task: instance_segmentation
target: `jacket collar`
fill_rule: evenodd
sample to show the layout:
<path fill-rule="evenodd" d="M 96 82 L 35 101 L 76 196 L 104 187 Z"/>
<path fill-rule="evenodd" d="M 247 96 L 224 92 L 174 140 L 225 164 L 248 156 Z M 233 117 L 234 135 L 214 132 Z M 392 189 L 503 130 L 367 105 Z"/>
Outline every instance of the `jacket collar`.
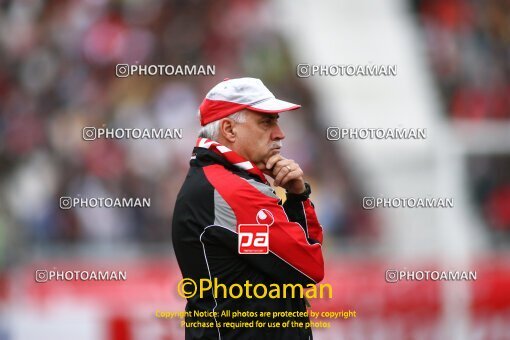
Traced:
<path fill-rule="evenodd" d="M 248 171 L 237 166 L 236 166 L 220 155 L 211 150 L 200 147 L 194 147 L 190 163 L 190 166 L 203 167 L 210 165 L 217 164 L 221 165 L 232 172 L 246 175 L 242 177 L 249 177 L 254 179 L 262 183 L 269 184 L 267 180 L 261 171 L 257 169 L 260 173 L 262 177 L 257 174 Z"/>

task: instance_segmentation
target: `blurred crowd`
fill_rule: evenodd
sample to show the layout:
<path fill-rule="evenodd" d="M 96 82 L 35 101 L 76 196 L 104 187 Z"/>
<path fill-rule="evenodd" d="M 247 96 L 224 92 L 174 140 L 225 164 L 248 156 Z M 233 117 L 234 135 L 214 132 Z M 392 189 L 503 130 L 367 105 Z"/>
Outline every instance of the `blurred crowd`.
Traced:
<path fill-rule="evenodd" d="M 506 120 L 510 119 L 510 2 L 506 0 L 415 0 L 414 3 L 422 26 L 431 65 L 436 77 L 446 110 L 452 119 L 468 119 L 473 121 Z M 471 190 L 480 215 L 484 218 L 495 243 L 510 244 L 510 157 L 487 155 L 479 157 L 472 157 L 468 163 Z"/>
<path fill-rule="evenodd" d="M 283 144 L 286 155 L 300 163 L 314 189 L 313 194 L 322 223 L 328 232 L 345 240 L 372 240 L 376 235 L 372 221 L 361 211 L 357 189 L 338 153 L 325 138 L 325 129 L 319 125 L 311 92 L 299 82 L 288 50 L 268 19 L 264 2 L 248 0 L 191 1 L 133 0 L 117 1 L 83 0 L 76 1 L 2 1 L 0 10 L 0 228 L 0 252 L 8 256 L 2 262 L 14 260 L 22 252 L 35 246 L 50 247 L 60 244 L 132 243 L 138 245 L 170 241 L 173 204 L 188 168 L 191 153 L 199 128 L 197 109 L 207 90 L 226 77 L 251 76 L 261 78 L 272 91 L 282 98 L 302 104 L 303 108 L 290 117 L 281 117 L 287 137 Z M 82 129 L 86 126 L 136 128 L 182 128 L 183 140 L 112 139 L 82 140 Z M 120 79 L 115 76 L 115 64 L 215 65 L 217 76 L 135 76 Z M 151 197 L 151 208 L 80 208 L 61 210 L 58 205 L 60 196 L 83 197 Z"/>
<path fill-rule="evenodd" d="M 491 237 L 494 245 L 499 246 L 507 246 L 510 242 L 510 157 L 506 155 L 499 155 L 493 157 L 477 156 L 470 159 L 468 163 L 470 176 L 473 187 L 474 196 L 480 213 L 485 219 L 491 231 Z"/>
<path fill-rule="evenodd" d="M 506 0 L 414 0 L 415 7 L 418 12 L 432 68 L 436 76 L 447 111 L 452 118 L 477 120 L 490 119 L 510 119 L 510 3 Z"/>

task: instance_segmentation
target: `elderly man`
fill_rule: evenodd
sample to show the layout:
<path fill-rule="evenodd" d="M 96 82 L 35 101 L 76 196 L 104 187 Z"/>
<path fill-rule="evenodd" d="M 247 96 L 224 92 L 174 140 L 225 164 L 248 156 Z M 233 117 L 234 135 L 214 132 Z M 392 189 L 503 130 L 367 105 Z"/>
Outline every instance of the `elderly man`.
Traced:
<path fill-rule="evenodd" d="M 193 289 L 187 290 L 186 339 L 310 339 L 312 335 L 304 297 L 299 295 L 299 290 L 284 292 L 284 284 L 300 285 L 305 288 L 321 281 L 324 275 L 324 265 L 321 246 L 323 237 L 322 230 L 309 197 L 311 188 L 304 180 L 303 172 L 297 163 L 281 155 L 281 141 L 286 137 L 278 124 L 279 113 L 296 109 L 301 106 L 276 99 L 260 80 L 252 78 L 226 79 L 211 89 L 201 105 L 199 111 L 202 128 L 191 158 L 189 172 L 178 195 L 174 211 L 172 236 L 174 249 L 183 278 L 194 280 L 199 288 L 195 295 Z M 286 189 L 285 204 L 275 193 L 263 174 L 274 178 L 274 185 Z"/>

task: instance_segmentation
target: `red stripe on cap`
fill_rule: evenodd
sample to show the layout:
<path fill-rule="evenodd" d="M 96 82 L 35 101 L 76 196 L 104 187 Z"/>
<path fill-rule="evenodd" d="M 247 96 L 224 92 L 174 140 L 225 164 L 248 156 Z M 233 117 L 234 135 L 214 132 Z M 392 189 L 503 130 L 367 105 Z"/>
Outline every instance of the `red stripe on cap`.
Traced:
<path fill-rule="evenodd" d="M 202 103 L 199 108 L 200 112 L 200 117 L 201 125 L 203 126 L 209 123 L 228 116 L 249 106 L 246 104 L 241 104 L 224 101 L 216 100 L 211 100 L 206 98 Z"/>

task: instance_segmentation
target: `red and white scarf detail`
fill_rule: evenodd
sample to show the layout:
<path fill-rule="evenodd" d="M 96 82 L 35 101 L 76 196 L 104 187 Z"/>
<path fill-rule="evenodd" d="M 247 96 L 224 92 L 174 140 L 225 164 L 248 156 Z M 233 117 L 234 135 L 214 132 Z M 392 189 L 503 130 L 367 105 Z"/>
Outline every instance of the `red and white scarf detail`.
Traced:
<path fill-rule="evenodd" d="M 206 138 L 197 138 L 196 148 L 197 147 L 208 149 L 225 158 L 229 162 L 235 166 L 239 168 L 257 176 L 261 179 L 263 183 L 268 183 L 267 180 L 261 170 L 257 168 L 254 164 L 230 149 L 224 146 L 217 142 L 210 140 Z M 192 159 L 196 158 L 192 155 Z"/>

